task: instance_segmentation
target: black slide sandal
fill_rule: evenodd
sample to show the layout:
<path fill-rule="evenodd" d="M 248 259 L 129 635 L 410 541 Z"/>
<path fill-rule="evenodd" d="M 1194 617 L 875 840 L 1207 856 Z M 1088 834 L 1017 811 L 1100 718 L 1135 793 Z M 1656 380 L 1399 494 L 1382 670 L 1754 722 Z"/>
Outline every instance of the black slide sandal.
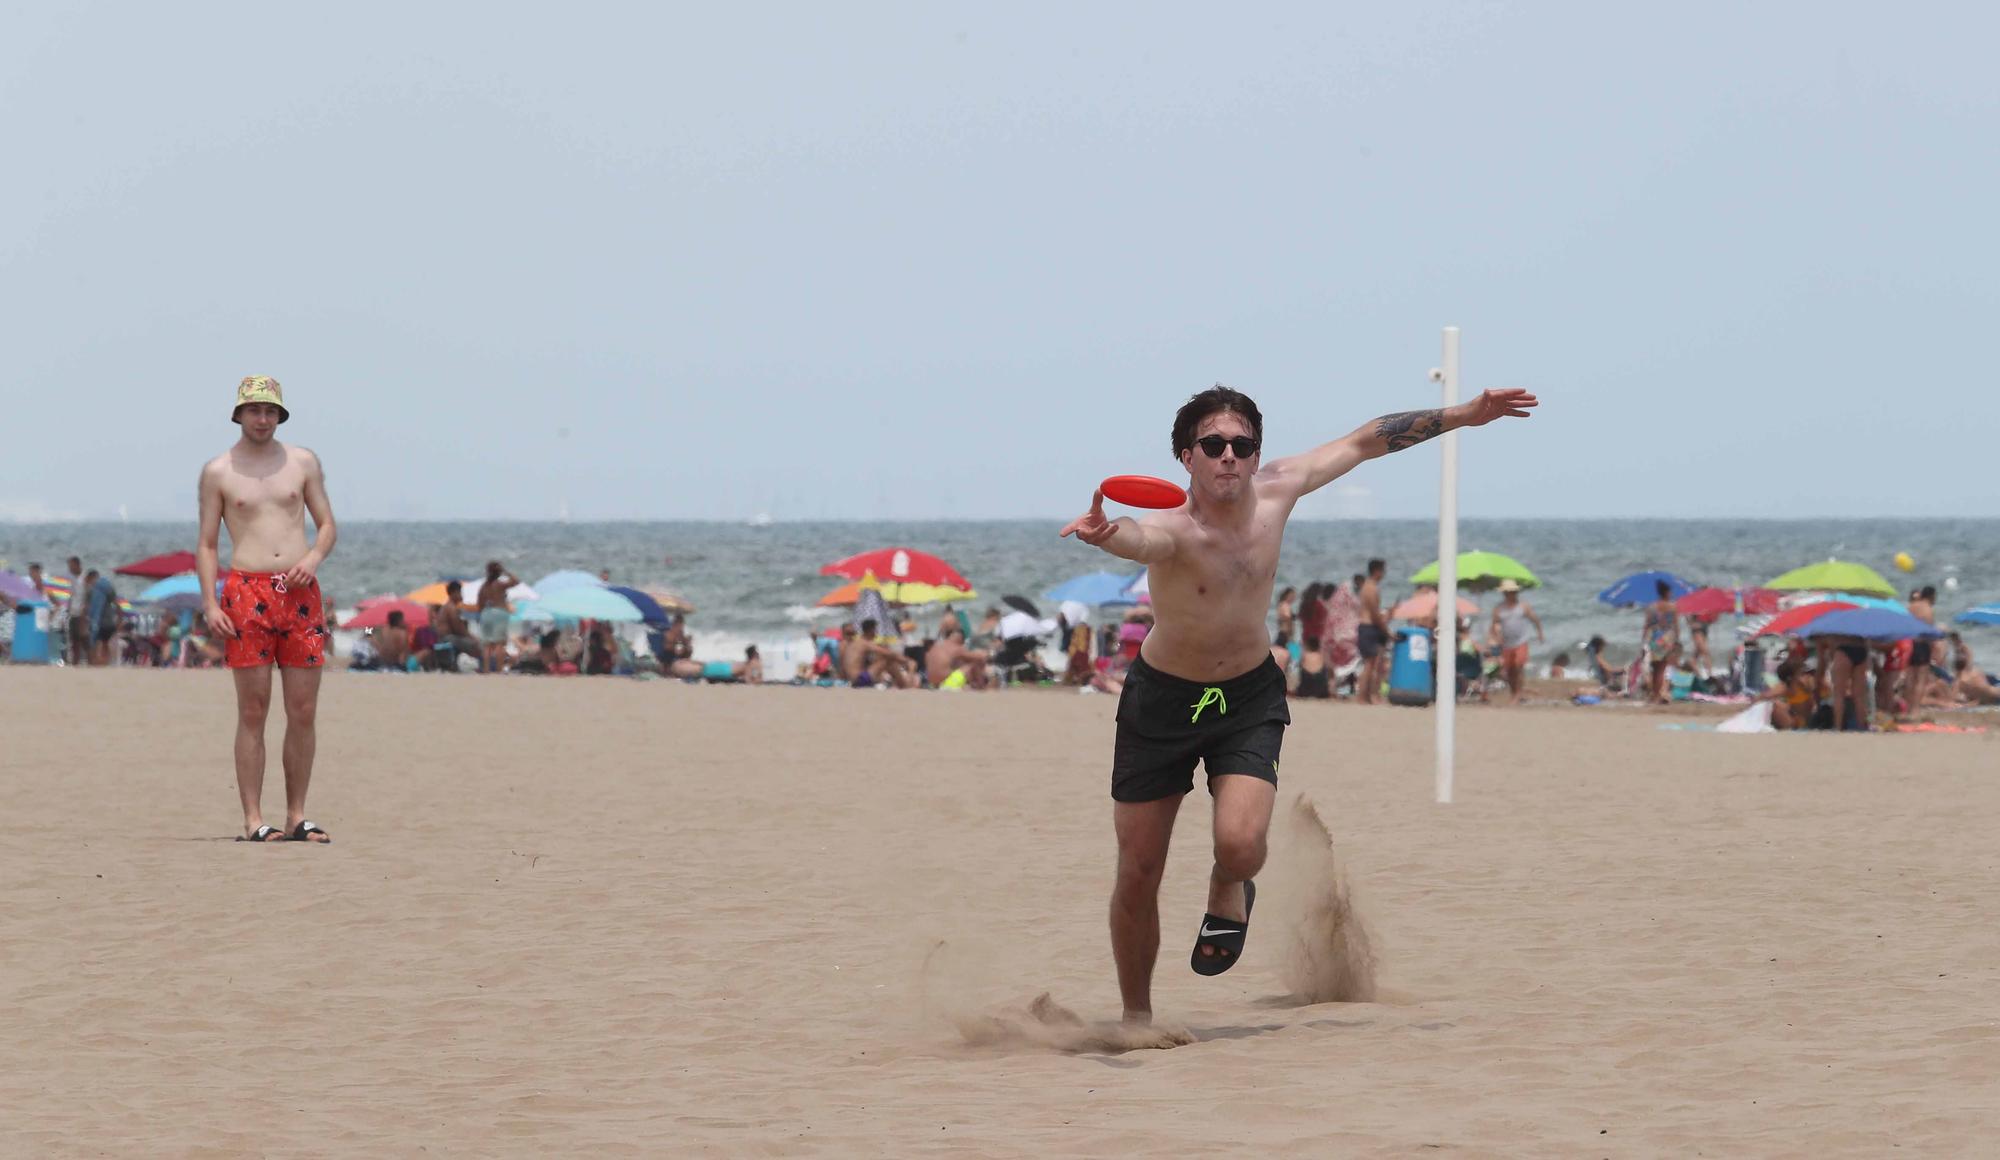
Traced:
<path fill-rule="evenodd" d="M 1245 881 L 1246 917 L 1240 922 L 1208 913 L 1204 913 L 1195 948 L 1191 953 L 1191 968 L 1198 974 L 1205 976 L 1219 975 L 1230 969 L 1241 955 L 1247 934 L 1248 916 L 1254 908 L 1256 889 L 1253 881 Z M 1214 948 L 1214 954 L 1203 955 L 1200 950 L 1204 945 Z"/>
<path fill-rule="evenodd" d="M 254 843 L 264 843 L 274 840 L 271 835 L 279 835 L 278 840 L 282 840 L 282 832 L 276 827 L 267 824 L 261 826 L 248 837 L 239 835 L 235 840 L 239 842 Z"/>
<path fill-rule="evenodd" d="M 331 835 L 322 828 L 309 820 L 302 820 L 289 836 L 287 840 L 295 842 L 304 842 L 312 844 L 331 844 Z M 325 836 L 325 842 L 316 842 L 309 836 L 315 833 Z"/>

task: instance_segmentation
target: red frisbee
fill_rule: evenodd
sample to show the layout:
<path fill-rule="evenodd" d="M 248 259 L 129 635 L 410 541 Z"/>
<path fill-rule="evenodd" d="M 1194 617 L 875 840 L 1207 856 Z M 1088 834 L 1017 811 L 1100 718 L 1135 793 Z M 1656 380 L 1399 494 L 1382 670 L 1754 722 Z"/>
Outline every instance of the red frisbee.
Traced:
<path fill-rule="evenodd" d="M 1170 509 L 1182 506 L 1187 498 L 1183 489 L 1168 480 L 1144 475 L 1117 475 L 1105 479 L 1100 486 L 1106 498 L 1127 506 L 1154 509 Z"/>

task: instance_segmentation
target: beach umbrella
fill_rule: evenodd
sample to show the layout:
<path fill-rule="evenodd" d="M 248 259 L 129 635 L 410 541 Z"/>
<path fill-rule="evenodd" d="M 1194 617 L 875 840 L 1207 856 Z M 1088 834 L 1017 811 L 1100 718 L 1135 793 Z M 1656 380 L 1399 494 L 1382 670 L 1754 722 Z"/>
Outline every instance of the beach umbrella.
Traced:
<path fill-rule="evenodd" d="M 412 628 L 426 624 L 432 611 L 430 606 L 412 601 L 397 599 L 374 602 L 338 627 L 353 629 L 387 627 L 390 612 L 403 612 L 407 627 Z"/>
<path fill-rule="evenodd" d="M 1764 584 L 1764 588 L 1780 592 L 1810 590 L 1853 593 L 1893 598 L 1899 591 L 1877 572 L 1863 564 L 1830 559 L 1826 561 L 1796 568 Z"/>
<path fill-rule="evenodd" d="M 638 590 L 649 596 L 664 610 L 675 613 L 691 614 L 696 611 L 695 606 L 682 595 L 658 586 L 645 586 Z"/>
<path fill-rule="evenodd" d="M 164 613 L 178 613 L 186 611 L 199 611 L 203 606 L 203 602 L 198 591 L 173 594 L 151 604 L 154 610 Z"/>
<path fill-rule="evenodd" d="M 1540 581 L 1522 564 L 1503 554 L 1481 551 L 1469 551 L 1458 555 L 1458 586 L 1482 592 L 1495 588 L 1502 580 L 1513 579 L 1524 588 L 1540 587 Z M 1412 584 L 1437 586 L 1439 579 L 1439 563 L 1434 561 L 1409 579 Z"/>
<path fill-rule="evenodd" d="M 5 569 L 0 569 L 0 594 L 16 602 L 42 599 L 41 593 L 36 589 L 32 581 L 21 575 Z"/>
<path fill-rule="evenodd" d="M 170 577 L 180 573 L 193 572 L 197 567 L 197 561 L 193 552 L 181 550 L 150 557 L 114 568 L 115 573 L 156 579 Z"/>
<path fill-rule="evenodd" d="M 974 586 L 948 563 L 938 557 L 906 547 L 887 547 L 861 553 L 824 565 L 819 574 L 858 579 L 872 571 L 883 584 L 886 596 L 894 585 L 910 583 L 950 587 L 970 591 Z"/>
<path fill-rule="evenodd" d="M 1973 607 L 1957 615 L 1953 620 L 1958 623 L 1981 625 L 2000 625 L 2000 602 L 1994 602 Z"/>
<path fill-rule="evenodd" d="M 605 590 L 623 597 L 629 601 L 640 611 L 642 620 L 649 624 L 664 624 L 671 620 L 671 614 L 663 608 L 649 595 L 642 591 L 632 588 L 613 585 Z"/>
<path fill-rule="evenodd" d="M 1794 634 L 1805 639 L 1820 636 L 1837 636 L 1854 637 L 1876 642 L 1942 637 L 1943 631 L 1912 616 L 1883 609 L 1857 608 L 1826 613 L 1803 626 Z"/>
<path fill-rule="evenodd" d="M 1398 604 L 1390 611 L 1389 618 L 1393 620 L 1410 620 L 1427 619 L 1436 616 L 1439 595 L 1434 587 L 1417 593 Z M 1460 595 L 1456 600 L 1457 611 L 1460 617 L 1474 616 L 1478 611 L 1478 604 Z"/>
<path fill-rule="evenodd" d="M 1883 597 L 1842 592 L 1832 593 L 1813 592 L 1788 596 L 1781 601 L 1781 605 L 1788 608 L 1831 601 L 1843 602 L 1865 608 L 1878 608 L 1893 612 L 1908 613 L 1907 606 L 1898 600 Z"/>
<path fill-rule="evenodd" d="M 915 584 L 884 585 L 869 572 L 860 580 L 841 586 L 823 596 L 816 604 L 821 607 L 844 607 L 856 604 L 864 590 L 879 592 L 886 601 L 907 605 L 921 605 L 944 602 L 964 601 L 976 597 L 977 592 L 952 587 Z"/>
<path fill-rule="evenodd" d="M 1669 585 L 1669 598 L 1677 600 L 1695 591 L 1697 586 L 1669 572 L 1661 571 L 1643 571 L 1626 576 L 1599 593 L 1598 602 L 1621 607 L 1649 604 L 1658 599 L 1658 584 L 1663 581 Z"/>
<path fill-rule="evenodd" d="M 195 572 L 189 571 L 170 576 L 160 580 L 140 592 L 136 598 L 140 603 L 153 603 L 163 601 L 170 597 L 185 594 L 200 595 L 199 577 Z"/>
<path fill-rule="evenodd" d="M 607 584 L 595 574 L 571 569 L 566 569 L 550 573 L 533 582 L 533 588 L 539 592 L 546 593 L 568 587 L 578 586 L 602 588 Z"/>
<path fill-rule="evenodd" d="M 1150 603 L 1149 570 L 1142 570 L 1138 575 L 1126 588 L 1126 593 L 1133 601 L 1141 603 Z"/>
<path fill-rule="evenodd" d="M 1104 571 L 1093 571 L 1072 578 L 1044 592 L 1044 598 L 1056 602 L 1072 601 L 1093 606 L 1133 604 L 1135 599 L 1128 589 L 1139 578 L 1135 575 Z"/>
<path fill-rule="evenodd" d="M 1036 605 L 1025 597 L 1018 595 L 1005 595 L 1000 598 L 1001 603 L 1031 617 L 1040 618 L 1040 614 Z"/>
<path fill-rule="evenodd" d="M 603 586 L 574 585 L 550 591 L 544 590 L 537 601 L 524 601 L 515 616 L 519 619 L 554 617 L 560 619 L 586 619 L 628 622 L 637 622 L 644 619 L 642 612 L 631 600 Z"/>
<path fill-rule="evenodd" d="M 1796 635 L 1799 628 L 1823 616 L 1836 612 L 1857 609 L 1857 605 L 1836 601 L 1824 601 L 1792 608 L 1775 616 L 1756 631 L 1755 636 L 1779 635 Z"/>
<path fill-rule="evenodd" d="M 400 597 L 403 601 L 427 605 L 443 606 L 449 602 L 446 581 L 439 581 L 421 587 Z M 470 607 L 470 596 L 462 591 L 460 607 Z"/>
<path fill-rule="evenodd" d="M 1756 588 L 1734 589 L 1706 587 L 1694 591 L 1675 600 L 1675 609 L 1682 614 L 1694 616 L 1713 616 L 1728 613 L 1754 616 L 1772 614 L 1779 610 L 1778 594 L 1767 589 Z"/>
<path fill-rule="evenodd" d="M 44 586 L 52 605 L 59 602 L 65 604 L 69 601 L 71 594 L 71 583 L 67 577 L 44 576 Z M 116 603 L 122 612 L 132 612 L 132 603 L 128 598 L 120 597 Z"/>

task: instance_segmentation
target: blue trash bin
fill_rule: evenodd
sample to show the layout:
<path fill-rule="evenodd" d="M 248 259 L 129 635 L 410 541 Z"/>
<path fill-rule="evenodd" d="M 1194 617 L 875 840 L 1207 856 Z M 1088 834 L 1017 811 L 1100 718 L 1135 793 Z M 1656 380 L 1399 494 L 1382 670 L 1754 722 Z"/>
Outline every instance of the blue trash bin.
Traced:
<path fill-rule="evenodd" d="M 35 600 L 21 603 L 14 611 L 14 637 L 11 654 L 12 663 L 48 664 L 50 660 L 50 606 Z"/>
<path fill-rule="evenodd" d="M 1388 699 L 1391 704 L 1418 706 L 1431 704 L 1434 698 L 1433 664 L 1434 650 L 1430 631 L 1422 628 L 1405 628 L 1397 631 L 1390 670 Z"/>

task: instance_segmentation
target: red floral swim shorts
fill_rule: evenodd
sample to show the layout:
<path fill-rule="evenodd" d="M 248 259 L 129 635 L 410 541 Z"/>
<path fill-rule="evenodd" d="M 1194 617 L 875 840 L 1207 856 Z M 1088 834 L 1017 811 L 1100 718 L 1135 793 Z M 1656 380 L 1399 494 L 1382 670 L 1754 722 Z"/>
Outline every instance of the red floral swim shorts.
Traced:
<path fill-rule="evenodd" d="M 327 640 L 321 596 L 316 580 L 288 584 L 282 574 L 248 573 L 232 570 L 225 575 L 221 604 L 236 630 L 236 637 L 225 639 L 227 666 L 233 669 L 277 665 L 290 668 L 322 667 Z"/>

